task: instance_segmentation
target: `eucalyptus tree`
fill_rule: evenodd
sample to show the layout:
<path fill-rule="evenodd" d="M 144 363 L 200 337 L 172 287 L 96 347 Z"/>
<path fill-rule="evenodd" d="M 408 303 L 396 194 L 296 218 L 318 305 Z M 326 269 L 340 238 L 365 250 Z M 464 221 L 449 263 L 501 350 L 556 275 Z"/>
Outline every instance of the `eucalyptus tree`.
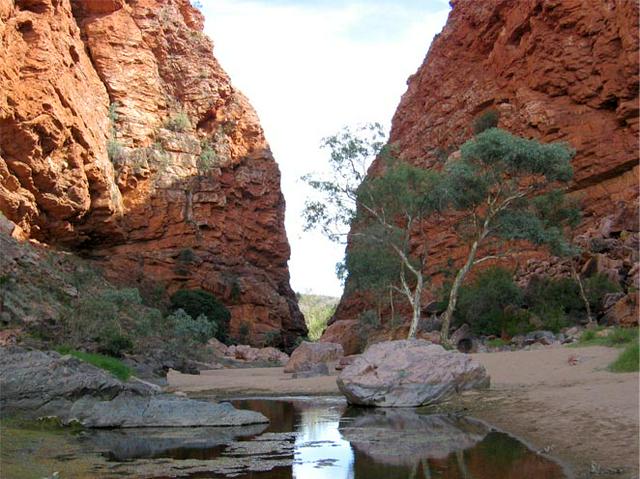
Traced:
<path fill-rule="evenodd" d="M 319 228 L 331 241 L 346 242 L 348 235 L 350 247 L 345 261 L 348 277 L 365 287 L 379 288 L 384 284 L 405 296 L 412 309 L 412 318 L 408 338 L 416 337 L 421 308 L 421 298 L 425 283 L 424 271 L 428 254 L 424 220 L 442 205 L 442 196 L 438 194 L 439 174 L 409 165 L 393 157 L 391 149 L 385 145 L 385 136 L 380 124 L 369 124 L 353 132 L 349 127 L 323 141 L 323 147 L 329 148 L 331 173 L 325 176 L 307 175 L 302 178 L 317 192 L 317 197 L 306 202 L 304 211 L 305 229 Z M 381 169 L 368 175 L 369 166 L 374 158 L 378 158 Z"/>
<path fill-rule="evenodd" d="M 443 317 L 441 335 L 444 343 L 448 342 L 449 327 L 456 307 L 460 287 L 468 273 L 478 264 L 502 256 L 493 254 L 479 255 L 480 248 L 490 241 L 503 240 L 526 240 L 538 245 L 547 245 L 555 255 L 572 256 L 573 250 L 562 229 L 577 218 L 573 208 L 566 206 L 562 185 L 572 179 L 573 171 L 570 161 L 575 153 L 565 145 L 559 143 L 543 144 L 537 141 L 520 138 L 498 128 L 489 128 L 461 146 L 459 159 L 451 159 L 445 167 L 441 186 L 445 191 L 444 195 L 453 209 L 465 213 L 459 225 L 469 249 L 465 263 L 457 272 L 450 291 L 448 305 Z"/>

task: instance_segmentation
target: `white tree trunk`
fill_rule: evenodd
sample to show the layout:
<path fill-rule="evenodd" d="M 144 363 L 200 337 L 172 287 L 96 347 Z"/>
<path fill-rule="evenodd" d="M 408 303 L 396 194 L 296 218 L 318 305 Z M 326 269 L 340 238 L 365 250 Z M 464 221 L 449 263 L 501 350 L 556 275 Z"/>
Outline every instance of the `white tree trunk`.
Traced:
<path fill-rule="evenodd" d="M 408 339 L 415 339 L 417 334 L 417 329 L 419 324 L 421 311 L 421 298 L 423 286 L 423 279 L 422 274 L 418 274 L 411 304 L 413 311 L 411 324 L 410 329 L 408 335 Z"/>
<path fill-rule="evenodd" d="M 472 245 L 472 246 L 465 264 L 458 272 L 454 280 L 449 297 L 448 307 L 443 316 L 441 331 L 441 340 L 443 344 L 448 345 L 449 343 L 449 330 L 452 317 L 456 307 L 460 286 L 473 265 L 479 244 L 479 240 L 476 240 Z"/>

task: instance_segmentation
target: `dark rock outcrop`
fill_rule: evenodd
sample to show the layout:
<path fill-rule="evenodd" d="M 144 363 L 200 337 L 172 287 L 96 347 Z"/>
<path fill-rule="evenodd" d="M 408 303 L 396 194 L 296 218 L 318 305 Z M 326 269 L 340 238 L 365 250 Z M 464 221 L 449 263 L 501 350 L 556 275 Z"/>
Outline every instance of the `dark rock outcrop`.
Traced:
<path fill-rule="evenodd" d="M 250 411 L 237 410 L 229 403 L 218 404 L 159 393 L 157 388 L 141 382 L 122 382 L 104 371 L 70 356 L 63 356 L 54 352 L 28 351 L 16 347 L 0 349 L 0 391 L 0 409 L 3 415 L 16 414 L 29 418 L 56 417 L 64 424 L 76 422 L 86 427 L 96 428 L 131 427 L 229 426 L 236 426 L 269 422 L 262 414 Z"/>

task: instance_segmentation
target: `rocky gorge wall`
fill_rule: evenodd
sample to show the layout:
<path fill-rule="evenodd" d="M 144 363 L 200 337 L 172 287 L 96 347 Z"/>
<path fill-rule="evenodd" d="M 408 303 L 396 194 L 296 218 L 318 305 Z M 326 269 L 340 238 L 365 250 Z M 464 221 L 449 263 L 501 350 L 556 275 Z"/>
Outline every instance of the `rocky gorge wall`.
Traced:
<path fill-rule="evenodd" d="M 573 195 L 581 200 L 584 219 L 578 231 L 585 246 L 597 240 L 605 245 L 596 252 L 584 255 L 583 264 L 590 264 L 631 286 L 638 282 L 638 3 L 633 1 L 541 0 L 485 0 L 454 0 L 446 26 L 434 40 L 422 65 L 408 81 L 408 86 L 393 119 L 389 143 L 396 145 L 402 159 L 426 168 L 437 168 L 471 136 L 473 120 L 491 109 L 499 112 L 499 127 L 522 136 L 546 142 L 566 141 L 577 152 L 573 161 L 575 176 L 570 188 Z M 428 273 L 434 287 L 442 284 L 444 271 L 450 258 L 456 266 L 461 264 L 467 252 L 453 228 L 454 218 L 450 216 L 429 224 L 431 257 Z M 340 340 L 348 354 L 357 342 L 358 315 L 368 308 L 367 301 L 353 293 L 343 297 L 330 327 L 322 339 L 330 341 Z M 562 274 L 561 268 L 543 252 L 530 249 L 510 258 L 512 264 L 518 263 L 522 274 L 539 272 Z M 370 171 L 373 175 L 382 166 L 375 161 Z M 424 301 L 434 298 L 432 289 Z"/>
<path fill-rule="evenodd" d="M 231 335 L 245 334 L 253 343 L 261 343 L 268 333 L 281 333 L 285 347 L 307 331 L 289 283 L 288 262 L 290 251 L 284 227 L 285 202 L 280 190 L 280 174 L 255 112 L 214 58 L 212 42 L 203 34 L 203 16 L 185 0 L 0 0 L 0 211 L 18 226 L 21 236 L 80 253 L 101 263 L 110 279 L 130 283 L 152 280 L 166 286 L 169 292 L 184 288 L 204 288 L 219 297 L 232 311 Z"/>

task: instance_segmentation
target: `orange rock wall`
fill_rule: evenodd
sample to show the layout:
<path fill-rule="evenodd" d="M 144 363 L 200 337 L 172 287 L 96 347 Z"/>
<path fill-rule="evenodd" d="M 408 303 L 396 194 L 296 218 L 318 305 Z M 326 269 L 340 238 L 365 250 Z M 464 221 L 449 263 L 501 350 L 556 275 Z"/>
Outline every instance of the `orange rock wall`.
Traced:
<path fill-rule="evenodd" d="M 626 216 L 637 232 L 638 191 L 638 3 L 634 1 L 546 0 L 454 0 L 446 26 L 435 39 L 423 64 L 408 81 L 408 87 L 393 118 L 390 142 L 397 145 L 403 158 L 424 168 L 437 167 L 470 136 L 473 119 L 492 108 L 500 113 L 499 127 L 517 134 L 546 142 L 561 141 L 569 143 L 577 152 L 573 163 L 576 176 L 571 189 L 582 201 L 585 217 L 580 232 L 595 228 L 604 216 Z M 432 260 L 431 278 L 437 286 L 443 279 L 439 271 L 450 257 L 458 264 L 467 253 L 451 226 L 452 218 L 445 218 L 430 226 Z M 366 302 L 353 296 L 343 297 L 335 319 L 353 319 L 366 307 Z M 541 252 L 527 251 L 520 256 L 523 261 L 542 256 Z M 375 172 L 379 166 L 375 162 L 371 171 Z"/>
<path fill-rule="evenodd" d="M 267 332 L 282 332 L 285 346 L 307 331 L 289 283 L 287 263 L 290 252 L 284 228 L 284 199 L 280 191 L 280 174 L 256 115 L 246 98 L 236 90 L 212 54 L 213 44 L 203 33 L 203 16 L 185 0 L 0 0 L 0 210 L 30 237 L 83 253 L 99 261 L 112 279 L 127 282 L 149 279 L 164 283 L 170 292 L 183 287 L 208 289 L 224 301 L 232 311 L 232 333 L 248 332 L 252 342 L 260 343 Z M 186 119 L 180 127 L 168 128 L 171 120 Z"/>

